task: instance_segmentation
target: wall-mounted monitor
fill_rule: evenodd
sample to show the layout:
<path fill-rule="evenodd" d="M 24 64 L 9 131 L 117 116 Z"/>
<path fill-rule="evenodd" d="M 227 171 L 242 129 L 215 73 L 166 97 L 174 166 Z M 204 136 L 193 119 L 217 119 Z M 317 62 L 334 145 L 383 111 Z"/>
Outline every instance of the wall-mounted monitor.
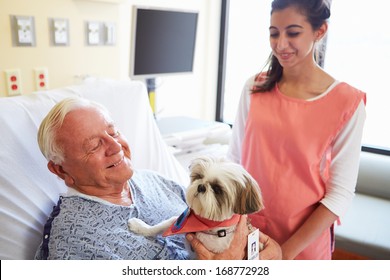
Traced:
<path fill-rule="evenodd" d="M 193 70 L 197 29 L 198 12 L 173 9 L 143 7 L 133 6 L 133 18 L 131 42 L 130 65 L 130 76 L 133 78 L 155 78 L 165 75 L 169 75 L 181 73 L 191 73 Z"/>

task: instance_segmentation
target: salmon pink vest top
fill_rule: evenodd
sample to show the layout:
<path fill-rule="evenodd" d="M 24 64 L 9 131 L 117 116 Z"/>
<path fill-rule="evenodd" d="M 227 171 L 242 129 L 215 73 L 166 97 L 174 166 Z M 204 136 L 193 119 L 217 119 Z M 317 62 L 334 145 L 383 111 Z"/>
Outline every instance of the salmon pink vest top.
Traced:
<path fill-rule="evenodd" d="M 265 209 L 255 214 L 250 215 L 252 224 L 281 244 L 285 242 L 304 222 L 319 205 L 319 201 L 326 195 L 326 182 L 329 177 L 329 167 L 331 160 L 331 148 L 336 137 L 353 115 L 361 101 L 365 99 L 365 94 L 345 83 L 339 83 L 325 95 L 317 99 L 310 101 L 292 98 L 283 95 L 277 87 L 268 92 L 251 94 L 251 100 L 242 149 L 242 164 L 247 170 L 258 182 L 263 195 Z M 333 235 L 330 228 L 298 255 L 296 259 L 330 259 Z M 321 172 L 320 163 L 326 155 L 325 172 Z"/>

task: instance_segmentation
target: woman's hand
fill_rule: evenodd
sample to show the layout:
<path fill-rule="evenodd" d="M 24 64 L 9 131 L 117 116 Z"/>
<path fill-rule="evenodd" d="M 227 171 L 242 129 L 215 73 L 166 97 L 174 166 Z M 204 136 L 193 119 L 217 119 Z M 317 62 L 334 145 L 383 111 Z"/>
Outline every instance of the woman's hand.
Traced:
<path fill-rule="evenodd" d="M 263 245 L 263 249 L 260 253 L 260 260 L 281 260 L 282 258 L 282 252 L 281 248 L 277 242 L 269 237 L 269 236 L 261 232 L 260 233 L 260 241 Z"/>

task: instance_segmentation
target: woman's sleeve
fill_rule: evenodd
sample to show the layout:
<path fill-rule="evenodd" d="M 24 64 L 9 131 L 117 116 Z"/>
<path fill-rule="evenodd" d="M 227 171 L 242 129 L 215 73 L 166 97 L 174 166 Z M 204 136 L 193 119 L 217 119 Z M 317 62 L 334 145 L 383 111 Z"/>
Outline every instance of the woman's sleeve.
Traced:
<path fill-rule="evenodd" d="M 232 160 L 232 161 L 237 163 L 241 163 L 242 144 L 244 136 L 246 122 L 249 110 L 250 102 L 250 95 L 251 91 L 250 90 L 252 87 L 254 78 L 252 77 L 246 82 L 242 91 L 236 115 L 234 125 L 233 123 L 232 135 L 230 140 L 229 147 L 227 155 L 228 159 Z"/>
<path fill-rule="evenodd" d="M 361 102 L 351 119 L 340 133 L 336 139 L 332 151 L 332 161 L 330 165 L 330 176 L 326 186 L 327 190 L 325 197 L 321 201 L 322 204 L 339 217 L 344 215 L 351 203 L 354 196 L 359 167 L 361 147 L 363 128 L 366 116 L 364 101 Z"/>

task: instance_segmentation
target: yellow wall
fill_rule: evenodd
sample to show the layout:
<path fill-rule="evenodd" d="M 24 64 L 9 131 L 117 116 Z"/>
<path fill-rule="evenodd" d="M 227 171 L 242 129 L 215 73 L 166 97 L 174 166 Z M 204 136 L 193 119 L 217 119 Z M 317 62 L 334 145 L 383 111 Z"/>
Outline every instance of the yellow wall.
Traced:
<path fill-rule="evenodd" d="M 157 89 L 157 110 L 160 116 L 185 115 L 205 119 L 213 119 L 215 114 L 215 104 L 217 81 L 218 49 L 219 31 L 220 0 L 69 0 L 0 0 L 0 97 L 6 96 L 5 75 L 4 71 L 8 69 L 20 69 L 22 82 L 22 94 L 27 94 L 35 91 L 34 75 L 33 68 L 44 67 L 48 69 L 49 89 L 57 88 L 81 82 L 81 78 L 87 76 L 93 76 L 118 79 L 128 79 L 129 73 L 131 22 L 132 5 L 154 6 L 194 10 L 199 12 L 194 73 L 162 78 Z M 11 24 L 10 15 L 25 16 L 35 16 L 36 47 L 12 47 Z M 104 22 L 115 22 L 117 31 L 116 42 L 115 46 L 87 46 L 86 41 L 85 21 L 95 21 Z M 69 33 L 70 41 L 69 46 L 53 46 L 50 39 L 49 26 L 49 18 L 65 18 L 69 20 Z"/>
<path fill-rule="evenodd" d="M 90 20 L 106 21 L 118 23 L 119 11 L 119 5 L 95 2 L 66 0 L 0 0 L 0 71 L 0 96 L 6 96 L 5 76 L 3 71 L 7 69 L 20 69 L 22 82 L 22 93 L 26 94 L 36 90 L 33 77 L 33 69 L 37 67 L 47 67 L 49 76 L 49 88 L 56 88 L 77 82 L 74 76 L 89 74 L 115 78 L 119 78 L 120 72 L 119 46 L 122 38 L 118 37 L 116 46 L 87 46 L 85 42 L 85 21 Z M 34 16 L 35 20 L 36 42 L 36 47 L 12 47 L 11 26 L 10 15 L 29 16 Z M 69 36 L 70 40 L 69 46 L 52 46 L 50 41 L 49 26 L 49 21 L 51 17 L 60 18 L 68 18 L 70 30 Z"/>

